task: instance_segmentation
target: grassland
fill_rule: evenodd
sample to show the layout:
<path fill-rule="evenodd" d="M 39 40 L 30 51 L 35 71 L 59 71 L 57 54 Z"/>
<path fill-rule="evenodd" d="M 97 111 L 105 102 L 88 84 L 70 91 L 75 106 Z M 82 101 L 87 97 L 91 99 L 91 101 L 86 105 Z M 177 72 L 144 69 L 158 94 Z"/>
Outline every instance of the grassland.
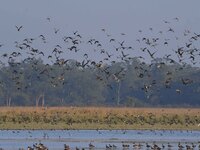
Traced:
<path fill-rule="evenodd" d="M 46 108 L 24 107 L 0 107 L 0 129 L 177 129 L 196 130 L 200 130 L 200 109 L 166 108 L 119 108 L 97 107 L 56 107 Z"/>

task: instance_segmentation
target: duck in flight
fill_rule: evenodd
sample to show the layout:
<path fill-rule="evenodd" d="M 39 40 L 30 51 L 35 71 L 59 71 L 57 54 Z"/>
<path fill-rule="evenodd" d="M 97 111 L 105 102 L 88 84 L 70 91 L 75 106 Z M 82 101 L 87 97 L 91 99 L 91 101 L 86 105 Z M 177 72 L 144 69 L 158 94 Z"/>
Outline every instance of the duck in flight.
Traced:
<path fill-rule="evenodd" d="M 18 29 L 16 30 L 19 31 L 24 27 L 22 26 L 18 26 L 20 27 L 16 26 L 14 26 Z"/>

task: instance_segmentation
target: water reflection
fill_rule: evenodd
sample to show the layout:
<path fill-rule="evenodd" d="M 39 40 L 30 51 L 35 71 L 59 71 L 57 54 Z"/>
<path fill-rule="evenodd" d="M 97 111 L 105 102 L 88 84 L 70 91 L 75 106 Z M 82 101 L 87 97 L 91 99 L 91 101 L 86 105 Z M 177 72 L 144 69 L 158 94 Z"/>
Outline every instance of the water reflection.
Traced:
<path fill-rule="evenodd" d="M 171 149 L 169 150 L 178 149 L 180 150 L 185 149 L 199 149 L 200 135 L 200 131 L 193 131 L 157 130 L 0 130 L 0 147 L 9 150 L 17 150 L 21 148 L 27 149 L 28 146 L 32 146 L 36 143 L 42 143 L 50 149 L 59 150 L 64 149 L 64 144 L 68 145 L 72 149 L 105 149 L 109 150 L 114 149 L 157 149 L 155 150 L 162 149 Z M 89 146 L 90 144 L 94 146 L 93 148 Z"/>

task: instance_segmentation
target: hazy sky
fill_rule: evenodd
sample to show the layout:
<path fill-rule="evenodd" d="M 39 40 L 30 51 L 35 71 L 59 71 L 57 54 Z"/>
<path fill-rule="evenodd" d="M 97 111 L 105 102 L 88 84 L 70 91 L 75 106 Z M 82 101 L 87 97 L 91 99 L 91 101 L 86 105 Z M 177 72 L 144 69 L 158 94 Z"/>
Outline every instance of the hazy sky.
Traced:
<path fill-rule="evenodd" d="M 66 28 L 64 27 L 79 29 L 83 32 L 91 32 L 99 29 L 100 28 L 104 27 L 112 31 L 127 32 L 144 27 L 153 26 L 157 26 L 164 20 L 169 20 L 175 17 L 178 17 L 182 20 L 183 26 L 199 27 L 200 23 L 200 15 L 199 11 L 200 1 L 198 0 L 190 0 L 192 1 L 184 0 L 117 0 L 51 0 L 19 0 L 15 1 L 11 0 L 1 0 L 0 10 L 1 26 L 0 33 L 1 31 L 1 38 L 7 33 L 11 32 L 14 25 L 24 25 L 25 29 L 32 28 L 34 30 L 38 30 L 44 26 L 46 17 L 51 17 L 53 22 L 56 26 Z"/>
<path fill-rule="evenodd" d="M 17 40 L 21 40 L 24 38 L 32 36 L 35 37 L 41 34 L 48 35 L 49 41 L 54 40 L 53 33 L 54 28 L 60 29 L 60 34 L 64 35 L 77 30 L 86 37 L 103 37 L 101 30 L 102 28 L 106 29 L 108 33 L 116 37 L 121 33 L 126 33 L 125 39 L 131 43 L 131 40 L 135 41 L 138 35 L 138 30 L 141 29 L 148 34 L 149 26 L 158 31 L 163 29 L 167 30 L 171 25 L 178 32 L 186 29 L 190 29 L 198 33 L 200 30 L 200 14 L 199 12 L 200 0 L 97 0 L 25 0 L 1 0 L 0 9 L 0 20 L 1 24 L 0 33 L 0 44 L 3 43 L 9 50 L 10 44 Z M 15 25 L 19 26 L 23 25 L 23 29 L 20 33 L 16 31 Z M 172 19 L 178 17 L 180 21 L 177 23 Z M 168 21 L 172 24 L 163 24 L 164 20 Z M 47 17 L 52 18 L 50 23 L 46 20 Z"/>

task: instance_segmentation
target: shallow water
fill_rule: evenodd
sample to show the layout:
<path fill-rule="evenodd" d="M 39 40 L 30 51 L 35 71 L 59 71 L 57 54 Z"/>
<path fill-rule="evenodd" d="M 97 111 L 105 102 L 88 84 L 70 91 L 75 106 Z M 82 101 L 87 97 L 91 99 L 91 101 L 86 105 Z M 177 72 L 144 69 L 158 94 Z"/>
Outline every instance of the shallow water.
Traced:
<path fill-rule="evenodd" d="M 159 130 L 98 130 L 100 131 L 94 130 L 0 130 L 0 147 L 9 150 L 17 150 L 21 148 L 27 149 L 28 146 L 32 146 L 36 143 L 42 143 L 50 149 L 56 150 L 60 150 L 64 149 L 64 144 L 69 145 L 71 149 L 79 148 L 83 148 L 87 149 L 89 143 L 95 144 L 95 149 L 105 149 L 106 145 L 116 145 L 118 149 L 122 149 L 122 143 L 130 145 L 129 149 L 133 149 L 133 143 L 140 143 L 145 146 L 140 149 L 146 149 L 146 142 L 153 146 L 153 142 L 160 146 L 163 144 L 165 145 L 165 149 L 168 149 L 167 145 L 169 143 L 174 146 L 170 149 L 178 149 L 177 145 L 180 141 L 183 146 L 187 145 L 191 145 L 193 142 L 196 146 L 197 144 L 196 149 L 198 149 L 200 138 L 200 131 L 178 131 L 173 130 L 169 131 Z"/>

